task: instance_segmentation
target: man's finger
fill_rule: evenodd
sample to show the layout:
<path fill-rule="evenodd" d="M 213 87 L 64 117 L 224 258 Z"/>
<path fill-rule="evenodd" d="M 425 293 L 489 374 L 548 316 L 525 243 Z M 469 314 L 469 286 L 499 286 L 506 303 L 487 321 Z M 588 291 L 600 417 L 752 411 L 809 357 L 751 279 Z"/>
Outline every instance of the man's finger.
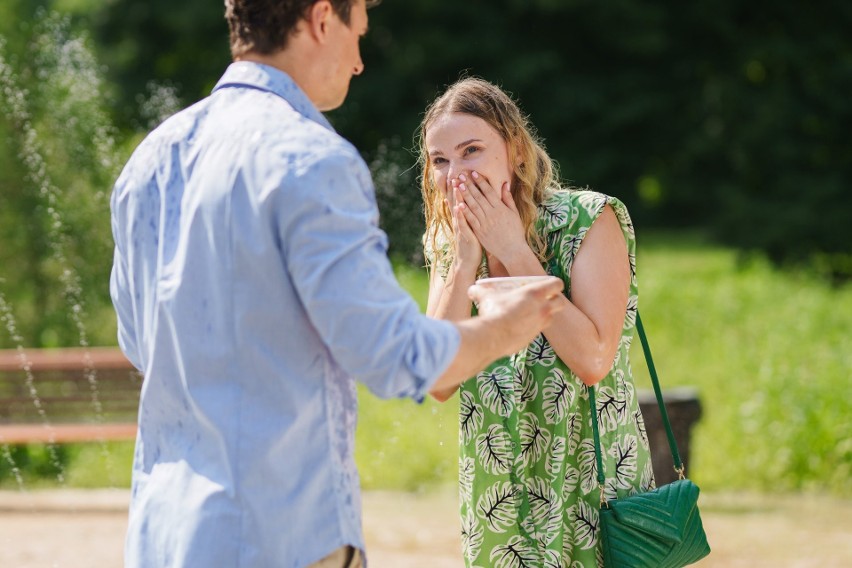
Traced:
<path fill-rule="evenodd" d="M 523 289 L 530 294 L 550 299 L 556 297 L 563 292 L 564 284 L 562 280 L 556 277 L 550 276 L 550 277 L 525 285 Z"/>

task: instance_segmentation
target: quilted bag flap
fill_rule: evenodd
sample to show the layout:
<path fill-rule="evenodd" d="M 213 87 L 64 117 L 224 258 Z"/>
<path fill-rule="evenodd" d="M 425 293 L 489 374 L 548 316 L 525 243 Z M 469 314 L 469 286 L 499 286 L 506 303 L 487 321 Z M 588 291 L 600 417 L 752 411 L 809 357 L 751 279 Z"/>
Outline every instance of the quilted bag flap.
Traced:
<path fill-rule="evenodd" d="M 679 543 L 683 541 L 690 517 L 696 509 L 699 492 L 699 487 L 687 479 L 682 479 L 645 493 L 636 494 L 624 499 L 609 500 L 608 505 L 619 523 L 668 542 Z"/>

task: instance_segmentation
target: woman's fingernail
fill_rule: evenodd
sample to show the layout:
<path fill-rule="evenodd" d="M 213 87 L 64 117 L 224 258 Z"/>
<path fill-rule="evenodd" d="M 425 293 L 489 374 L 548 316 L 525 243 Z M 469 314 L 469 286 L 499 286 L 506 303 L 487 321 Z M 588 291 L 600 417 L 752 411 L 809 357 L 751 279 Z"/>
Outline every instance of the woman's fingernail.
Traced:
<path fill-rule="evenodd" d="M 462 191 L 466 191 L 466 187 L 464 183 L 461 183 L 459 187 Z"/>
<path fill-rule="evenodd" d="M 460 180 L 462 181 L 466 181 L 466 179 L 464 175 L 465 174 L 461 174 L 459 177 Z"/>
<path fill-rule="evenodd" d="M 471 175 L 472 175 L 473 178 L 478 179 L 479 176 L 477 172 L 475 171 L 473 171 Z"/>

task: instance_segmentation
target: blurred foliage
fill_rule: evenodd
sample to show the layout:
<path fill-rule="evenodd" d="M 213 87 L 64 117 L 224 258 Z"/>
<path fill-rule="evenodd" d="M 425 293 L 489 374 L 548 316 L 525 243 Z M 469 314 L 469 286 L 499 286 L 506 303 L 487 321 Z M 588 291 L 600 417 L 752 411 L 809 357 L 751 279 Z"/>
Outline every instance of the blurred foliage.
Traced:
<path fill-rule="evenodd" d="M 0 305 L 4 330 L 0 334 L 0 345 L 51 346 L 114 342 L 114 324 L 108 310 L 108 279 L 112 249 L 109 222 L 109 191 L 121 164 L 110 117 L 104 109 L 104 84 L 87 36 L 71 32 L 68 19 L 35 9 L 30 20 L 17 21 L 13 27 L 6 19 L 0 42 L 0 229 Z M 19 2 L 20 9 L 30 4 Z"/>
<path fill-rule="evenodd" d="M 116 118 L 122 126 L 138 126 L 140 96 L 148 92 L 152 81 L 173 86 L 182 93 L 185 105 L 208 95 L 230 60 L 227 25 L 224 19 L 224 5 L 223 1 L 197 0 L 147 0 L 143 2 L 123 0 L 107 0 L 99 3 L 92 11 L 79 10 L 78 14 L 94 33 L 99 47 L 100 60 L 107 66 L 109 78 L 119 85 L 119 95 L 116 107 Z"/>
<path fill-rule="evenodd" d="M 29 444 L 8 445 L 3 444 L 0 448 L 0 487 L 11 487 L 16 486 L 20 489 L 42 484 L 49 485 L 58 483 L 60 479 L 64 481 L 64 475 L 72 460 L 72 452 L 69 452 L 69 447 L 64 445 Z M 101 483 L 107 480 L 101 474 Z"/>
<path fill-rule="evenodd" d="M 407 148 L 425 107 L 443 87 L 464 74 L 475 74 L 498 83 L 515 95 L 538 127 L 567 180 L 622 197 L 639 225 L 708 228 L 721 241 L 748 250 L 762 250 L 776 263 L 807 264 L 840 279 L 852 276 L 852 223 L 846 222 L 852 207 L 852 140 L 845 134 L 852 121 L 852 4 L 838 0 L 817 0 L 805 12 L 794 2 L 675 1 L 499 0 L 451 3 L 435 0 L 389 0 L 370 12 L 370 32 L 362 43 L 367 72 L 353 80 L 349 101 L 330 115 L 337 128 L 373 160 L 391 142 Z M 205 96 L 228 62 L 227 35 L 220 1 L 109 0 L 88 13 L 104 61 L 119 85 L 120 114 L 125 115 L 150 79 L 175 84 L 186 103 Z M 397 196 L 382 203 L 386 218 L 412 217 L 421 207 L 414 176 L 402 176 L 396 188 L 378 191 Z M 415 258 L 422 224 L 385 222 L 395 253 Z"/>

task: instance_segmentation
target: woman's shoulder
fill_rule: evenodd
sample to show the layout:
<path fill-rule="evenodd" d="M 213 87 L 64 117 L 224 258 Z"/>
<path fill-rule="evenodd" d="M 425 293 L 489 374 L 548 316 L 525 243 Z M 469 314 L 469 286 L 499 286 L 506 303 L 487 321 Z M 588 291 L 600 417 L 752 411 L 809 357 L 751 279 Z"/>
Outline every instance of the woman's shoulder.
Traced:
<path fill-rule="evenodd" d="M 611 206 L 622 223 L 629 222 L 629 216 L 626 206 L 617 198 L 591 189 L 561 188 L 551 191 L 539 206 L 539 216 L 541 228 L 546 232 L 551 232 L 565 228 L 572 228 L 580 226 L 590 226 L 599 216 L 607 205 Z"/>

